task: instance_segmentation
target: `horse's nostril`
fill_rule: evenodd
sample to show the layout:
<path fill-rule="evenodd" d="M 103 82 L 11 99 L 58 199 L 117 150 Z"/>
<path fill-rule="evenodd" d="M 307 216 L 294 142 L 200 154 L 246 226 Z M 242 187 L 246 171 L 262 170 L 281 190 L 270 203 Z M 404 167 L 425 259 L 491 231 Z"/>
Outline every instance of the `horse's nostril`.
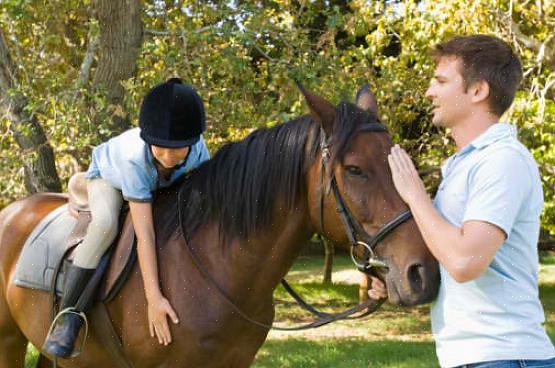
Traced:
<path fill-rule="evenodd" d="M 424 267 L 420 264 L 413 264 L 408 267 L 407 274 L 408 279 L 412 290 L 416 292 L 419 292 L 425 289 L 424 281 L 425 277 L 424 276 L 424 271 L 425 273 Z"/>

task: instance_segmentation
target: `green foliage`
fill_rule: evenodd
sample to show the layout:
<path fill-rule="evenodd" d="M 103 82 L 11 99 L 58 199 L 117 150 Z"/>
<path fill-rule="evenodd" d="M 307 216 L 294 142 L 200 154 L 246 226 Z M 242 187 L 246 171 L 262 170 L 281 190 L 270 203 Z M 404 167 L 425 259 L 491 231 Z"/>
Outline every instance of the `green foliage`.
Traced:
<path fill-rule="evenodd" d="M 257 0 L 237 2 L 198 1 L 186 0 L 181 2 L 144 1 L 143 13 L 145 34 L 136 77 L 125 82 L 126 96 L 123 108 L 130 113 L 132 122 L 136 124 L 141 99 L 147 89 L 170 76 L 178 76 L 197 87 L 206 104 L 209 124 L 207 139 L 212 151 L 229 141 L 241 138 L 256 128 L 278 124 L 308 111 L 292 80 L 298 79 L 307 87 L 338 103 L 342 99 L 352 100 L 359 86 L 367 82 L 377 94 L 381 118 L 390 128 L 395 140 L 407 148 L 422 169 L 438 167 L 442 159 L 453 152 L 453 145 L 429 122 L 429 105 L 424 96 L 434 66 L 427 52 L 434 44 L 456 34 L 481 33 L 494 34 L 510 42 L 522 57 L 526 77 L 513 107 L 503 118 L 519 126 L 523 142 L 531 149 L 541 169 L 546 199 L 543 226 L 555 234 L 555 149 L 553 143 L 555 126 L 554 73 L 538 55 L 514 34 L 508 21 L 512 19 L 520 28 L 521 33 L 539 42 L 547 40 L 554 26 L 555 4 L 545 1 L 520 3 L 508 0 L 394 1 L 327 1 Z M 110 110 L 100 93 L 91 94 L 88 84 L 77 95 L 73 89 L 86 48 L 89 31 L 93 35 L 98 26 L 90 16 L 91 0 L 78 0 L 42 2 L 37 0 L 11 0 L 0 3 L 0 25 L 8 36 L 11 50 L 21 73 L 21 89 L 29 98 L 33 110 L 43 125 L 56 152 L 60 173 L 65 182 L 72 171 L 86 168 L 91 148 L 110 132 L 108 126 Z M 4 119 L 0 126 L 0 145 L 2 149 L 0 180 L 1 206 L 23 195 L 20 156 L 7 132 L 8 122 Z M 425 179 L 432 191 L 439 178 L 437 172 Z M 106 125 L 94 123 L 105 115 Z"/>

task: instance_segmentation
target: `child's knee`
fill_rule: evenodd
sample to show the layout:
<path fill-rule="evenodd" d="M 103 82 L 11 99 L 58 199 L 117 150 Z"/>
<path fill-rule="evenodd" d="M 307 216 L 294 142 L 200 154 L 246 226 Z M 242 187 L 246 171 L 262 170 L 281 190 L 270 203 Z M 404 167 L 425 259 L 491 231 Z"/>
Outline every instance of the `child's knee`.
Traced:
<path fill-rule="evenodd" d="M 94 231 L 103 235 L 107 238 L 112 238 L 112 239 L 116 236 L 118 228 L 118 220 L 116 216 L 98 216 L 92 220 L 89 226 L 89 231 Z"/>

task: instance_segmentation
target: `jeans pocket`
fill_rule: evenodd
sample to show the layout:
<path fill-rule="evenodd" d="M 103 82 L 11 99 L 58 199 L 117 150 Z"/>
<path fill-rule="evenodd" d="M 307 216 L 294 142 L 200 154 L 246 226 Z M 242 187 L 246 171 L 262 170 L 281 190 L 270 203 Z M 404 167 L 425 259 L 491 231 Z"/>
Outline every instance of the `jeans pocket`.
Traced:
<path fill-rule="evenodd" d="M 473 364 L 468 365 L 469 368 L 519 368 L 522 366 L 517 362 L 519 361 L 511 360 L 498 360 L 496 361 L 492 361 L 484 362 Z"/>
<path fill-rule="evenodd" d="M 525 361 L 525 363 L 524 367 L 531 368 L 555 368 L 555 357 L 554 359 L 544 360 L 539 360 Z"/>

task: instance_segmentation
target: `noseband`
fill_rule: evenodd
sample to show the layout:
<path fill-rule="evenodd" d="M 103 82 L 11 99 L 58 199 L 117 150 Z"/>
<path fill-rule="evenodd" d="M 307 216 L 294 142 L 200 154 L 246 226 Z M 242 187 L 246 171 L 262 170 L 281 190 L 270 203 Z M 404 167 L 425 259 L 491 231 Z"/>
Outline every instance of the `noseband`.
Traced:
<path fill-rule="evenodd" d="M 326 168 L 330 161 L 330 143 L 325 134 L 324 130 L 321 128 L 321 139 L 320 143 L 321 155 L 321 195 L 319 217 L 320 228 L 323 235 L 325 233 L 324 226 L 324 198 L 333 190 L 337 213 L 338 212 L 346 230 L 349 241 L 351 245 L 350 252 L 352 260 L 360 272 L 367 272 L 373 268 L 388 268 L 387 264 L 376 255 L 375 249 L 380 241 L 381 241 L 400 225 L 413 216 L 409 209 L 404 211 L 390 221 L 385 224 L 375 233 L 372 236 L 368 234 L 359 221 L 355 218 L 343 199 L 339 190 L 336 179 L 335 174 L 331 174 L 330 186 L 325 188 L 324 181 L 324 175 Z M 360 130 L 376 132 L 387 132 L 387 130 L 381 123 L 371 123 L 363 125 Z M 363 258 L 357 258 L 355 254 L 358 247 L 363 246 Z"/>

